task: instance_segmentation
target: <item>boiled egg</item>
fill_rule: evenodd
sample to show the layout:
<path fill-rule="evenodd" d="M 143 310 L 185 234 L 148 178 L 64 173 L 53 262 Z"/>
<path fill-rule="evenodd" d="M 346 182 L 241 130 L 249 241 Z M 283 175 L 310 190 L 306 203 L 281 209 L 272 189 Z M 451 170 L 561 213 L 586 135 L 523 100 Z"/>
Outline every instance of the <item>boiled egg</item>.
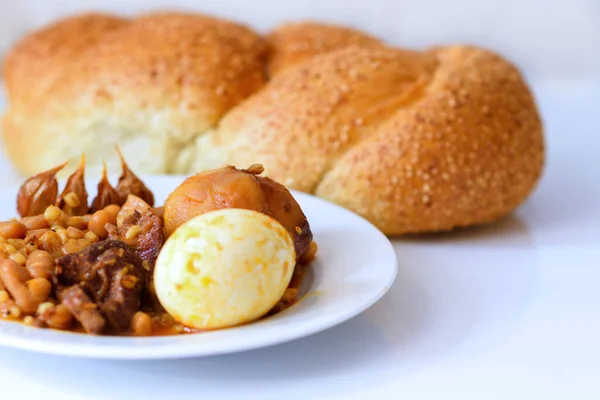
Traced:
<path fill-rule="evenodd" d="M 189 327 L 208 330 L 230 327 L 255 320 L 263 316 L 279 301 L 290 282 L 294 270 L 296 257 L 292 237 L 278 221 L 258 211 L 232 208 L 212 211 L 193 218 L 176 229 L 163 246 L 156 263 L 154 273 L 154 282 L 156 294 L 163 307 L 175 320 Z"/>

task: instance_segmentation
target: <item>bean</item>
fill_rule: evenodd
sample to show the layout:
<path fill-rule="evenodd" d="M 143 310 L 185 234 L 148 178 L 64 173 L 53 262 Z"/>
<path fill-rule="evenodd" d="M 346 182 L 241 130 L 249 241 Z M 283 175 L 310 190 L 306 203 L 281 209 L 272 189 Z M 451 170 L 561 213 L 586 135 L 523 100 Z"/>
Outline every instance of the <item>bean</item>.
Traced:
<path fill-rule="evenodd" d="M 115 204 L 112 204 L 104 208 L 104 210 L 111 214 L 111 215 L 116 221 L 117 216 L 121 209 L 121 207 Z"/>
<path fill-rule="evenodd" d="M 12 245 L 13 246 L 17 249 L 18 249 L 22 248 L 24 244 L 24 240 L 22 239 L 9 239 L 8 238 L 7 243 Z"/>
<path fill-rule="evenodd" d="M 80 239 L 84 237 L 84 233 L 80 230 L 74 227 L 70 227 L 68 228 L 67 229 L 67 236 L 72 239 Z"/>
<path fill-rule="evenodd" d="M 148 336 L 152 335 L 152 323 L 151 319 L 148 314 L 144 313 L 145 312 L 137 311 L 132 318 L 131 324 L 133 333 L 137 336 Z"/>
<path fill-rule="evenodd" d="M 27 243 L 26 243 L 23 249 L 19 250 L 22 251 L 24 250 L 24 254 L 27 256 L 28 256 L 32 253 L 37 250 L 37 244 L 32 241 Z"/>
<path fill-rule="evenodd" d="M 73 317 L 67 306 L 60 304 L 53 307 L 46 309 L 41 316 L 41 319 L 45 321 L 51 328 L 64 330 L 69 329 L 73 321 Z"/>
<path fill-rule="evenodd" d="M 55 305 L 54 303 L 50 302 L 44 302 L 38 306 L 37 311 L 36 309 L 37 314 L 41 316 L 43 314 L 48 310 L 54 307 Z"/>
<path fill-rule="evenodd" d="M 17 251 L 9 255 L 9 258 L 13 260 L 18 264 L 22 266 L 24 266 L 26 263 L 26 256 L 24 255 L 20 252 Z"/>
<path fill-rule="evenodd" d="M 44 211 L 43 215 L 50 226 L 54 225 L 65 226 L 68 218 L 68 215 L 58 207 L 51 205 Z"/>
<path fill-rule="evenodd" d="M 66 255 L 68 254 L 72 254 L 76 253 L 80 251 L 79 247 L 77 244 L 76 240 L 72 239 L 68 241 L 62 246 L 62 253 Z"/>
<path fill-rule="evenodd" d="M 49 278 L 51 274 L 54 269 L 54 260 L 52 256 L 46 251 L 42 250 L 36 250 L 30 254 L 27 260 L 26 264 L 26 268 L 30 275 L 34 278 Z"/>
<path fill-rule="evenodd" d="M 31 238 L 39 239 L 47 232 L 51 231 L 50 229 L 46 228 L 40 228 L 42 229 L 29 230 L 28 232 L 25 241 L 33 239 Z"/>
<path fill-rule="evenodd" d="M 47 279 L 43 278 L 34 278 L 26 282 L 26 284 L 33 298 L 37 303 L 38 305 L 46 301 L 51 291 L 52 285 Z"/>
<path fill-rule="evenodd" d="M 60 226 L 56 226 L 55 228 L 54 226 L 55 231 L 60 238 L 62 244 L 64 245 L 69 239 L 66 229 Z"/>
<path fill-rule="evenodd" d="M 19 239 L 24 239 L 27 233 L 27 227 L 23 224 L 19 222 L 13 221 L 7 222 L 0 222 L 0 236 L 2 236 L 6 239 L 16 238 Z"/>
<path fill-rule="evenodd" d="M 73 208 L 79 207 L 81 203 L 79 196 L 74 192 L 68 192 L 63 198 L 63 199 L 68 207 Z"/>
<path fill-rule="evenodd" d="M 86 247 L 90 245 L 90 241 L 87 239 L 70 239 L 69 241 L 62 246 L 62 253 L 66 255 L 67 254 L 71 254 L 76 253 L 82 250 Z"/>
<path fill-rule="evenodd" d="M 86 230 L 88 225 L 88 221 L 86 221 L 83 217 L 77 216 L 72 216 L 67 219 L 67 225 L 70 227 L 76 228 L 80 230 Z"/>
<path fill-rule="evenodd" d="M 40 240 L 40 244 L 43 250 L 45 250 L 52 254 L 60 250 L 62 245 L 61 238 L 57 233 L 52 231 L 48 231 L 41 236 L 39 240 Z"/>
<path fill-rule="evenodd" d="M 17 250 L 13 245 L 9 244 L 4 244 L 2 247 L 2 251 L 8 255 L 15 253 Z"/>
<path fill-rule="evenodd" d="M 140 226 L 138 225 L 132 225 L 127 231 L 125 235 L 125 238 L 129 240 L 134 238 L 137 237 L 140 231 Z"/>
<path fill-rule="evenodd" d="M 103 210 L 99 210 L 93 214 L 88 226 L 89 230 L 96 234 L 99 238 L 104 239 L 109 235 L 105 227 L 107 223 L 108 224 L 114 224 L 115 220 L 111 214 L 107 211 Z"/>
<path fill-rule="evenodd" d="M 95 243 L 99 241 L 99 239 L 97 235 L 90 231 L 89 231 L 85 233 L 84 237 L 90 241 L 90 243 Z"/>
<path fill-rule="evenodd" d="M 28 230 L 34 230 L 48 228 L 50 226 L 46 220 L 43 215 L 37 215 L 35 216 L 25 217 L 20 220 L 20 222 L 26 226 Z"/>
<path fill-rule="evenodd" d="M 4 283 L 8 291 L 12 296 L 16 303 L 24 312 L 29 314 L 35 312 L 39 304 L 33 296 L 24 282 L 29 279 L 26 269 L 20 267 L 17 263 L 10 259 L 5 259 L 0 266 L 0 277 Z"/>

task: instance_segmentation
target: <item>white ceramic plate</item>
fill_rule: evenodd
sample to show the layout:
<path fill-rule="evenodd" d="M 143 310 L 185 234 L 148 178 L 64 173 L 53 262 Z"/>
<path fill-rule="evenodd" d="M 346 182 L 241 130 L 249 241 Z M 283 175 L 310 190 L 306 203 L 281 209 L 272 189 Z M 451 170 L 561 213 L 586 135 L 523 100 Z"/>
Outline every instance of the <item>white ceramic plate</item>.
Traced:
<path fill-rule="evenodd" d="M 83 357 L 122 359 L 152 359 L 215 355 L 259 348 L 297 339 L 330 328 L 359 314 L 380 299 L 393 283 L 397 273 L 397 259 L 391 244 L 385 236 L 366 220 L 342 208 L 312 196 L 295 192 L 294 196 L 307 216 L 319 249 L 318 254 L 307 276 L 303 290 L 305 296 L 299 303 L 279 314 L 244 326 L 198 334 L 148 338 L 91 336 L 54 330 L 34 328 L 18 323 L 0 320 L 0 345 L 47 353 Z M 146 184 L 153 190 L 158 204 L 162 204 L 167 195 L 182 181 L 182 177 L 144 177 Z M 0 221 L 15 217 L 17 188 L 0 190 Z M 88 185 L 91 197 L 94 193 L 95 182 L 90 181 Z"/>

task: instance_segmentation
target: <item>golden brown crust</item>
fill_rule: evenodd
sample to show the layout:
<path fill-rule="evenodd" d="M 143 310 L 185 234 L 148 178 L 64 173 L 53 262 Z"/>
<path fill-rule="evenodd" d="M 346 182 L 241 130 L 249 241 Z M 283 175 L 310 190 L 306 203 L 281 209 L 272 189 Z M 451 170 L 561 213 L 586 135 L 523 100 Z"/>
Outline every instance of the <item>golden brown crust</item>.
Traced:
<path fill-rule="evenodd" d="M 135 170 L 158 173 L 168 171 L 173 157 L 194 137 L 215 126 L 224 113 L 262 86 L 266 82 L 263 69 L 267 46 L 258 35 L 241 25 L 200 15 L 163 13 L 143 16 L 118 29 L 107 32 L 98 40 L 61 66 L 59 74 L 25 105 L 18 101 L 11 101 L 9 110 L 3 121 L 3 134 L 8 154 L 20 171 L 26 174 L 45 169 L 57 159 L 76 159 L 85 151 L 90 166 L 100 167 L 102 158 L 106 158 L 110 172 L 118 170 L 118 161 L 113 147 L 117 142 Z M 42 152 L 36 159 L 22 159 L 33 151 Z"/>
<path fill-rule="evenodd" d="M 38 90 L 55 76 L 61 72 L 62 67 L 66 65 L 75 57 L 92 46 L 108 32 L 122 27 L 128 24 L 128 20 L 113 15 L 101 13 L 85 13 L 71 16 L 35 31 L 26 36 L 16 44 L 6 56 L 3 65 L 4 80 L 10 101 L 26 100 L 34 95 L 29 92 Z"/>
<path fill-rule="evenodd" d="M 319 184 L 316 194 L 345 206 L 366 217 L 388 234 L 414 233 L 444 230 L 492 221 L 507 214 L 527 198 L 540 177 L 544 162 L 544 145 L 541 124 L 533 98 L 518 71 L 499 56 L 477 48 L 455 46 L 438 50 L 439 66 L 424 95 L 410 107 L 402 108 L 377 129 L 371 137 L 346 153 Z"/>
<path fill-rule="evenodd" d="M 435 65 L 434 57 L 396 49 L 371 49 L 351 47 L 317 56 L 292 71 L 277 76 L 258 93 L 236 108 L 222 120 L 217 130 L 199 139 L 197 148 L 193 153 L 203 155 L 194 159 L 193 170 L 200 170 L 223 164 L 248 165 L 257 162 L 263 164 L 269 176 L 294 189 L 310 192 L 314 190 L 323 175 L 337 159 L 355 143 L 370 135 L 377 125 L 391 115 L 404 104 L 410 103 L 430 77 Z"/>
<path fill-rule="evenodd" d="M 420 53 L 388 49 L 349 48 L 314 58 L 301 66 L 272 80 L 265 88 L 226 116 L 218 130 L 198 140 L 196 170 L 226 163 L 245 165 L 251 161 L 263 163 L 269 176 L 294 189 L 311 192 L 344 206 L 364 216 L 388 234 L 445 230 L 493 220 L 511 211 L 527 197 L 537 182 L 543 166 L 544 148 L 541 124 L 534 101 L 519 72 L 501 57 L 483 49 L 456 46 Z"/>
<path fill-rule="evenodd" d="M 180 13 L 155 13 L 128 20 L 95 14 L 60 22 L 24 38 L 8 56 L 4 69 L 9 91 L 9 108 L 3 119 L 2 133 L 8 156 L 21 172 L 29 176 L 85 153 L 90 175 L 101 173 L 102 159 L 106 159 L 110 174 L 120 170 L 114 147 L 117 143 L 136 173 L 195 173 L 227 165 L 244 166 L 262 163 L 270 177 L 293 189 L 314 193 L 363 215 L 387 234 L 438 231 L 492 221 L 512 211 L 528 197 L 540 177 L 545 160 L 542 127 L 536 104 L 521 74 L 509 61 L 490 51 L 470 46 L 450 46 L 421 51 L 394 49 L 365 34 L 341 27 L 307 22 L 284 25 L 268 35 L 268 43 L 246 26 L 206 16 Z M 69 38 L 89 25 L 96 27 L 77 40 Z M 275 76 L 267 83 L 265 69 L 270 68 Z"/>
<path fill-rule="evenodd" d="M 102 102 L 109 99 L 130 100 L 133 107 L 150 107 L 165 103 L 178 106 L 188 112 L 203 112 L 208 125 L 214 125 L 226 111 L 263 85 L 264 79 L 262 68 L 266 48 L 259 36 L 243 26 L 200 15 L 165 13 L 144 16 L 117 32 L 107 33 L 99 43 L 70 65 L 69 72 L 51 91 L 52 95 L 72 99 L 83 89 L 98 97 L 91 101 Z"/>
<path fill-rule="evenodd" d="M 349 47 L 378 47 L 383 45 L 380 40 L 368 34 L 355 29 L 339 25 L 312 21 L 301 21 L 286 24 L 276 27 L 267 37 L 270 46 L 269 73 L 273 76 L 293 66 L 301 63 L 317 55 Z"/>

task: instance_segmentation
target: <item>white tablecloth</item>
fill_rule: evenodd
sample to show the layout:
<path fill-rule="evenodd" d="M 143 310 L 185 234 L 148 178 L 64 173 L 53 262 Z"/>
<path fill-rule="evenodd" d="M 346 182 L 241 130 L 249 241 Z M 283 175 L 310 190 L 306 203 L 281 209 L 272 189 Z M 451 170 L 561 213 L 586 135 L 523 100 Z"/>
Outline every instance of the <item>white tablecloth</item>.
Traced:
<path fill-rule="evenodd" d="M 390 293 L 365 313 L 344 324 L 314 336 L 270 348 L 228 356 L 174 361 L 127 362 L 69 359 L 0 348 L 0 399 L 9 399 L 159 399 L 359 399 L 460 399 L 464 400 L 529 398 L 534 399 L 600 399 L 600 179 L 597 155 L 600 144 L 600 92 L 586 84 L 537 84 L 536 88 L 547 128 L 548 163 L 542 183 L 530 200 L 511 217 L 492 226 L 424 239 L 394 240 L 400 263 L 400 274 Z M 2 182 L 13 179 L 3 172 Z"/>

